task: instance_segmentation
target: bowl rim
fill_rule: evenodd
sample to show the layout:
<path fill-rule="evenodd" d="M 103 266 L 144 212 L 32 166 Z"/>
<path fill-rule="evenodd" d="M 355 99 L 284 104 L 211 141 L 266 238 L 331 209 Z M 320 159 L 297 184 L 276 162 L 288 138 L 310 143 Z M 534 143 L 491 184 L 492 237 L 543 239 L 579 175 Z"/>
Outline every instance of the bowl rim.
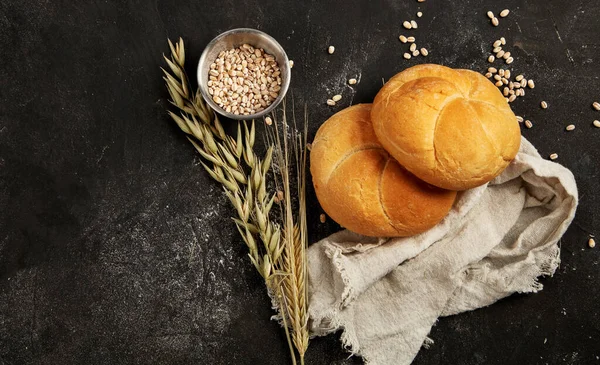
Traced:
<path fill-rule="evenodd" d="M 287 54 L 282 46 L 273 37 L 266 33 L 256 29 L 250 28 L 233 28 L 218 35 L 210 41 L 204 49 L 200 57 L 197 68 L 197 80 L 200 91 L 206 103 L 216 112 L 228 118 L 238 120 L 246 120 L 257 119 L 263 117 L 269 113 L 282 102 L 288 90 L 291 79 L 291 69 L 289 65 L 289 60 Z M 234 33 L 252 33 L 257 34 L 270 40 L 279 50 L 283 56 L 281 60 L 276 60 L 279 64 L 280 69 L 286 68 L 288 77 L 284 78 L 277 98 L 265 109 L 258 113 L 247 115 L 239 115 L 227 112 L 215 103 L 208 92 L 208 86 L 203 84 L 201 80 L 201 70 L 203 65 L 211 60 L 207 60 L 209 51 L 222 39 Z"/>

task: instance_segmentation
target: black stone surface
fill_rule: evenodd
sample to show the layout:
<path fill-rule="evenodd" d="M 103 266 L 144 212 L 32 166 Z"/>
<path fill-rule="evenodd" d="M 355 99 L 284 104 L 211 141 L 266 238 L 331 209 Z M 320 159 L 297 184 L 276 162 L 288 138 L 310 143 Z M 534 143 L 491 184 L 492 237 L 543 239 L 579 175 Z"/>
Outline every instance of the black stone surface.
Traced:
<path fill-rule="evenodd" d="M 516 295 L 484 309 L 440 320 L 430 334 L 436 344 L 420 353 L 413 364 L 600 364 L 600 248 L 587 249 L 588 234 L 600 234 L 600 130 L 591 126 L 600 116 L 590 105 L 600 98 L 600 2 L 580 0 L 482 1 L 403 0 L 371 1 L 42 1 L 0 1 L 0 321 L 0 364 L 287 364 L 288 360 L 283 332 L 269 318 L 272 313 L 261 282 L 245 257 L 244 246 L 226 217 L 233 214 L 220 190 L 203 171 L 193 150 L 165 113 L 167 94 L 160 76 L 161 53 L 168 51 L 166 39 L 184 36 L 188 46 L 188 69 L 191 74 L 204 45 L 221 31 L 244 26 L 264 30 L 279 40 L 295 63 L 291 92 L 297 105 L 309 105 L 311 137 L 327 116 L 351 103 L 370 102 L 383 81 L 404 68 L 424 61 L 484 71 L 491 43 L 502 35 L 516 60 L 510 69 L 535 80 L 537 87 L 512 105 L 516 113 L 533 121 L 534 128 L 522 131 L 544 155 L 559 153 L 559 162 L 573 170 L 579 185 L 581 201 L 575 221 L 562 241 L 562 264 L 553 278 L 544 280 L 544 291 L 531 295 Z M 306 364 L 361 364 L 360 358 L 348 358 L 335 335 L 311 341 Z M 313 242 L 339 229 L 334 223 L 320 224 L 318 202 L 310 195 L 310 234 Z M 418 44 L 431 50 L 428 58 L 402 59 L 407 47 L 397 40 L 401 33 L 416 35 Z M 492 28 L 485 12 L 511 8 L 511 15 Z M 401 21 L 414 18 L 418 10 L 424 11 L 417 30 L 402 30 Z M 324 100 L 336 93 L 344 93 L 338 107 L 327 107 Z M 361 78 L 354 89 L 344 85 L 349 77 Z M 546 100 L 551 108 L 541 111 L 539 101 Z M 565 125 L 575 123 L 576 131 L 564 132 Z M 330 44 L 336 47 L 335 55 L 326 54 Z"/>

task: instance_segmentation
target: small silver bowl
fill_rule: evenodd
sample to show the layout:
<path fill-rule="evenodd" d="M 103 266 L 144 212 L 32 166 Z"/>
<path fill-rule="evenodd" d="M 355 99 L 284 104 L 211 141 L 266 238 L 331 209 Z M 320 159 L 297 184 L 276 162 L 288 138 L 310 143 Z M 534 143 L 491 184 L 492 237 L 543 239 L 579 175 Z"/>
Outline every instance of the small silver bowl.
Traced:
<path fill-rule="evenodd" d="M 273 38 L 267 34 L 258 30 L 247 28 L 239 28 L 227 31 L 219 35 L 215 38 L 206 46 L 200 58 L 197 71 L 198 84 L 203 97 L 210 107 L 220 114 L 228 118 L 240 120 L 258 119 L 270 113 L 276 106 L 280 104 L 288 90 L 290 79 L 290 69 L 288 57 L 281 45 Z M 267 107 L 259 113 L 248 115 L 239 115 L 227 112 L 215 103 L 208 91 L 208 77 L 210 69 L 210 65 L 216 60 L 220 52 L 238 47 L 246 43 L 256 48 L 263 48 L 265 52 L 274 56 L 280 68 L 280 74 L 282 82 L 278 97 Z"/>

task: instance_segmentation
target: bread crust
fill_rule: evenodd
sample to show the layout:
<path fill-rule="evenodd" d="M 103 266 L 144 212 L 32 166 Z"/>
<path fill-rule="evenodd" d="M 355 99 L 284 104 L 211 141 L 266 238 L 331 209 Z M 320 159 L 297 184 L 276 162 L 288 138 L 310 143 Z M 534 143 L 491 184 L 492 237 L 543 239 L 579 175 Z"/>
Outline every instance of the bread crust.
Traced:
<path fill-rule="evenodd" d="M 467 70 L 456 70 L 438 65 L 427 64 L 409 68 L 391 78 L 376 95 L 371 113 L 375 133 L 382 146 L 404 167 L 422 180 L 439 187 L 452 190 L 464 190 L 485 184 L 500 174 L 515 157 L 520 147 L 520 130 L 516 117 L 498 88 L 479 73 Z"/>
<path fill-rule="evenodd" d="M 456 196 L 456 192 L 437 188 L 418 179 L 399 164 L 379 143 L 370 120 L 371 104 L 358 104 L 336 113 L 320 127 L 312 144 L 310 168 L 317 197 L 324 211 L 334 220 L 347 229 L 363 235 L 385 237 L 408 236 L 423 232 L 437 224 L 448 212 L 451 208 Z"/>

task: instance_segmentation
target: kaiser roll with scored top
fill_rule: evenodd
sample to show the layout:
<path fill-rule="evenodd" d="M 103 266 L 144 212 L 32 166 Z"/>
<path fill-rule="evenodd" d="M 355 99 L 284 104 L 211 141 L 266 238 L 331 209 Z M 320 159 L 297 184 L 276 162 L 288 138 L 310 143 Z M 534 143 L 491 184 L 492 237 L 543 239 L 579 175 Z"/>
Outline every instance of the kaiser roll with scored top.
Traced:
<path fill-rule="evenodd" d="M 388 237 L 415 235 L 435 226 L 451 209 L 457 192 L 436 188 L 418 179 L 400 166 L 383 148 L 376 138 L 370 118 L 371 104 L 359 104 L 340 111 L 327 120 L 319 129 L 312 144 L 310 168 L 317 197 L 322 207 L 331 218 L 347 229 L 363 235 Z"/>
<path fill-rule="evenodd" d="M 467 70 L 456 70 L 438 65 L 419 65 L 407 69 L 391 78 L 378 93 L 374 101 L 371 115 L 375 132 L 381 144 L 402 166 L 424 181 L 442 188 L 454 190 L 464 190 L 484 184 L 500 174 L 516 155 L 520 146 L 520 130 L 516 117 L 504 97 L 495 85 L 478 73 Z"/>

